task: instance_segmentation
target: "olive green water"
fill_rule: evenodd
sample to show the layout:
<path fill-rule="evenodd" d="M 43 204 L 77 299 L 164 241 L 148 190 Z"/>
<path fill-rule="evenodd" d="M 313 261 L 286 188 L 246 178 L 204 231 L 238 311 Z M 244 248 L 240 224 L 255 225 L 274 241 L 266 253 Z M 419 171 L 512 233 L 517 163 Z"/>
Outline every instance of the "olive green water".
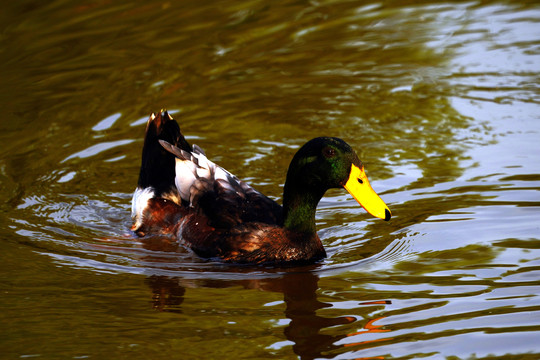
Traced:
<path fill-rule="evenodd" d="M 0 5 L 0 196 L 1 311 L 0 352 L 3 358 L 81 359 L 540 359 L 540 54 L 540 6 L 530 2 L 417 2 L 291 1 L 99 1 L 16 1 Z M 205 261 L 174 245 L 166 246 L 158 239 L 139 240 L 130 233 L 130 198 L 136 184 L 145 123 L 150 112 L 169 108 L 190 140 L 203 147 L 210 158 L 275 199 L 280 199 L 286 168 L 297 147 L 314 136 L 340 136 L 356 149 L 365 165 L 372 185 L 394 212 L 390 223 L 369 217 L 344 191 L 330 191 L 318 206 L 317 227 L 330 257 L 315 266 L 289 269 L 227 266 Z"/>

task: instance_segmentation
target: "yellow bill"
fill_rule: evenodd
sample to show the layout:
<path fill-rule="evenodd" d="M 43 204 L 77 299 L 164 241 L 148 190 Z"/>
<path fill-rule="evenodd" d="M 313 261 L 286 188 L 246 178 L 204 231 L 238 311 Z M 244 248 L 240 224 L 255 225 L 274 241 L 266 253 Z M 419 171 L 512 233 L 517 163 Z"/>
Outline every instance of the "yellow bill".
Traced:
<path fill-rule="evenodd" d="M 344 186 L 344 187 L 367 212 L 374 216 L 388 221 L 391 217 L 391 213 L 388 207 L 372 188 L 363 169 L 353 164 L 351 168 L 350 174 L 348 179 Z"/>

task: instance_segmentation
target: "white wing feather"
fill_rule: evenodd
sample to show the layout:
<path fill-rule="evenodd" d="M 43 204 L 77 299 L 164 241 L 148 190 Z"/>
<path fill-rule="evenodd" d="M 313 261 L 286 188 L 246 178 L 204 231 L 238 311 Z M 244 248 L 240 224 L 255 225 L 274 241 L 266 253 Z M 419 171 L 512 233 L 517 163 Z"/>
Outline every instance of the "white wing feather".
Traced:
<path fill-rule="evenodd" d="M 182 200 L 188 202 L 193 206 L 194 195 L 193 191 L 200 190 L 210 184 L 214 184 L 217 180 L 223 189 L 234 191 L 235 187 L 231 183 L 232 181 L 237 187 L 239 183 L 243 189 L 247 191 L 255 191 L 248 185 L 240 181 L 237 177 L 208 159 L 202 149 L 196 145 L 193 145 L 193 152 L 187 152 L 165 142 L 161 141 L 165 148 L 172 152 L 177 156 L 176 163 L 176 174 L 175 183 Z"/>

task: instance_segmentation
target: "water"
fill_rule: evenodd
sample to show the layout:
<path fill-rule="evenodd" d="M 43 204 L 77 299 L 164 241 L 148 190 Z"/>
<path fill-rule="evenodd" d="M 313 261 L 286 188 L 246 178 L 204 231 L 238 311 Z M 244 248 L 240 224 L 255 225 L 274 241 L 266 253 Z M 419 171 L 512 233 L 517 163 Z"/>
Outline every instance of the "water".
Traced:
<path fill-rule="evenodd" d="M 5 358 L 52 358 L 389 359 L 537 359 L 540 355 L 540 144 L 540 7 L 533 3 L 487 2 L 361 3 L 344 1 L 154 2 L 25 2 L 2 4 L 0 46 L 0 127 L 0 193 L 5 200 L 0 206 L 1 322 L 0 350 Z M 390 223 L 371 218 L 343 191 L 331 190 L 320 204 L 316 222 L 329 258 L 314 266 L 286 269 L 230 266 L 200 259 L 165 238 L 136 239 L 130 232 L 130 197 L 137 180 L 144 125 L 149 113 L 166 107 L 175 115 L 189 140 L 203 147 L 213 160 L 275 199 L 280 200 L 286 169 L 295 150 L 313 136 L 341 136 L 358 151 L 373 186 L 393 211 Z"/>

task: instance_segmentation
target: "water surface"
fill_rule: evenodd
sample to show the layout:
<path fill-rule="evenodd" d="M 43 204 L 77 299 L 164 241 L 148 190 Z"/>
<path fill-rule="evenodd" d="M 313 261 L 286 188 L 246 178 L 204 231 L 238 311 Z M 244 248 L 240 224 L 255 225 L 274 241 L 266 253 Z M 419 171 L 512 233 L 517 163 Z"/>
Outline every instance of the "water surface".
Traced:
<path fill-rule="evenodd" d="M 540 102 L 540 6 L 507 2 L 402 2 L 366 3 L 343 1 L 236 1 L 128 2 L 97 1 L 88 3 L 63 0 L 50 2 L 25 1 L 5 3 L 0 14 L 0 107 L 0 195 L 0 227 L 2 331 L 0 349 L 6 358 L 279 359 L 536 359 L 540 354 Z M 394 213 L 390 223 L 370 218 L 345 191 L 331 190 L 320 204 L 316 221 L 329 258 L 313 266 L 287 269 L 230 266 L 200 259 L 167 239 L 134 237 L 130 230 L 130 197 L 136 185 L 146 118 L 162 108 L 170 109 L 190 141 L 203 147 L 210 158 L 279 202 L 288 162 L 299 146 L 316 135 L 343 137 L 363 159 L 372 184 Z"/>

